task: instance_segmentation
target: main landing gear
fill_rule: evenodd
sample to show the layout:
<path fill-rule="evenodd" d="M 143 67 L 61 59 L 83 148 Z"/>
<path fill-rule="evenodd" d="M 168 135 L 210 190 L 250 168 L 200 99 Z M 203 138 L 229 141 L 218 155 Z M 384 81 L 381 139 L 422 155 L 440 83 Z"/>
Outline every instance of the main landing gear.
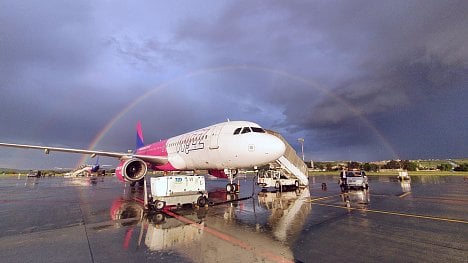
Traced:
<path fill-rule="evenodd" d="M 234 179 L 238 173 L 238 170 L 236 169 L 231 170 L 229 169 L 225 169 L 224 171 L 225 173 L 228 177 L 230 181 L 231 182 L 226 185 L 226 192 L 230 194 L 237 193 L 240 191 L 240 188 L 238 183 L 233 183 Z"/>

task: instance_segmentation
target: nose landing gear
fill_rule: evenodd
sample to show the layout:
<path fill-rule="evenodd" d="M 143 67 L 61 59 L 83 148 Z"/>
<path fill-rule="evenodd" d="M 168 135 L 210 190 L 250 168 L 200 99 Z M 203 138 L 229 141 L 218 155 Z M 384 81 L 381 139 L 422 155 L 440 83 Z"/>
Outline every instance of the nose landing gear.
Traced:
<path fill-rule="evenodd" d="M 229 193 L 235 193 L 239 192 L 239 185 L 236 183 L 228 183 L 226 186 L 226 192 Z"/>
<path fill-rule="evenodd" d="M 234 179 L 238 173 L 238 170 L 236 169 L 231 170 L 229 169 L 225 169 L 225 173 L 228 177 L 230 181 L 231 182 L 226 185 L 226 191 L 228 194 L 237 193 L 240 191 L 240 188 L 238 183 L 233 183 Z"/>

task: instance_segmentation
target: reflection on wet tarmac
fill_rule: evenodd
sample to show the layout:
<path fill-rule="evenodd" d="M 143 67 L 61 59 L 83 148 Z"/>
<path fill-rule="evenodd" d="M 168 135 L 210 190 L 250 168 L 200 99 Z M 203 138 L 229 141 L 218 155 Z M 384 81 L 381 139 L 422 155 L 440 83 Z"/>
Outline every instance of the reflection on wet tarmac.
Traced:
<path fill-rule="evenodd" d="M 342 192 L 341 197 L 343 202 L 349 207 L 351 203 L 356 205 L 367 206 L 370 202 L 370 194 L 368 190 L 347 190 Z"/>
<path fill-rule="evenodd" d="M 409 180 L 401 180 L 400 184 L 401 188 L 404 193 L 411 192 L 411 181 Z"/>
<path fill-rule="evenodd" d="M 34 177 L 27 177 L 24 184 L 25 188 L 33 189 L 37 187 L 38 187 L 38 181 L 41 179 Z"/>
<path fill-rule="evenodd" d="M 238 201 L 228 202 L 237 199 L 239 195 L 230 195 L 216 188 L 208 194 L 220 204 L 225 200 L 224 204 L 208 208 L 191 208 L 179 209 L 162 213 L 144 212 L 142 201 L 136 201 L 132 199 L 119 198 L 114 201 L 110 210 L 111 219 L 116 222 L 113 226 L 128 227 L 123 237 L 123 247 L 128 247 L 131 240 L 136 241 L 139 247 L 142 243 L 151 251 L 170 251 L 175 250 L 197 262 L 205 262 L 236 261 L 240 262 L 279 261 L 284 262 L 293 261 L 294 257 L 288 245 L 288 238 L 295 237 L 302 229 L 311 210 L 311 204 L 306 202 L 310 197 L 309 188 L 288 192 L 259 192 L 258 197 L 258 206 L 253 202 L 252 206 L 243 204 Z M 250 226 L 246 225 L 247 218 L 268 217 L 267 224 L 272 228 L 274 237 L 261 230 L 268 226 Z M 139 235 L 136 239 L 131 236 L 135 234 Z M 239 252 L 239 247 L 244 250 Z M 126 198 L 133 193 L 127 194 Z M 218 216 L 221 211 L 222 217 Z"/>
<path fill-rule="evenodd" d="M 117 198 L 113 203 L 110 209 L 110 215 L 111 219 L 115 221 L 117 225 L 122 224 L 120 225 L 125 226 L 135 224 L 140 222 L 143 218 L 145 214 L 144 207 L 142 203 L 134 200 L 127 200 L 123 198 Z M 119 219 L 135 219 L 131 221 L 126 220 L 122 223 L 120 223 Z"/>
<path fill-rule="evenodd" d="M 229 195 L 224 191 L 225 180 L 207 180 L 209 198 L 213 205 L 207 208 L 184 207 L 161 214 L 144 212 L 142 201 L 142 188 L 123 187 L 115 178 L 99 179 L 95 185 L 86 181 L 77 181 L 61 178 L 41 178 L 37 180 L 30 180 L 11 178 L 2 179 L 0 186 L 0 251 L 5 262 L 37 262 L 50 257 L 55 262 L 107 262 L 309 262 L 313 260 L 335 262 L 352 255 L 351 261 L 420 261 L 427 258 L 439 262 L 466 262 L 468 227 L 467 186 L 462 177 L 455 177 L 424 179 L 412 176 L 411 185 L 389 178 L 382 180 L 371 178 L 369 190 L 353 190 L 342 192 L 337 183 L 337 176 L 316 176 L 309 188 L 290 192 L 261 192 L 259 188 L 251 187 L 253 180 L 249 179 L 244 180 L 239 194 Z M 377 252 L 370 247 L 386 247 Z M 321 183 L 326 183 L 328 187 L 324 190 Z M 345 238 L 354 242 L 341 242 Z"/>
<path fill-rule="evenodd" d="M 71 178 L 67 178 L 67 179 L 64 184 L 64 185 L 75 186 L 90 186 L 95 185 L 99 182 L 102 182 L 104 179 L 101 177 L 100 179 L 96 177 L 75 177 Z"/>
<path fill-rule="evenodd" d="M 296 189 L 295 191 L 283 192 L 265 192 L 263 191 L 258 194 L 258 201 L 260 206 L 270 210 L 269 223 L 273 229 L 273 233 L 278 241 L 286 241 L 288 236 L 295 236 L 302 228 L 311 210 L 311 204 L 307 202 L 310 198 L 310 193 L 308 188 L 303 189 Z"/>

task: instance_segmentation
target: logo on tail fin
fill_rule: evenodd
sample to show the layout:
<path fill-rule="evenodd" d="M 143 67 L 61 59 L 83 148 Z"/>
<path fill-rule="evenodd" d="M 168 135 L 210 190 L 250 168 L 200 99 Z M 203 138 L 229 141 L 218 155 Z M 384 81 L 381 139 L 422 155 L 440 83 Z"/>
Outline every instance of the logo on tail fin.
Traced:
<path fill-rule="evenodd" d="M 138 149 L 144 146 L 144 141 L 141 126 L 141 121 L 138 121 L 136 128 L 137 132 L 136 137 L 136 149 Z"/>

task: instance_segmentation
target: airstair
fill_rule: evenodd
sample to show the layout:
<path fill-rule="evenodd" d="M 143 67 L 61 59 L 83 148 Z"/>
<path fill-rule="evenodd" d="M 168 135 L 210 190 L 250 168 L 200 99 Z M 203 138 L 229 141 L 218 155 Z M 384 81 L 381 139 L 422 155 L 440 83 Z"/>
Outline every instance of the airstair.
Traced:
<path fill-rule="evenodd" d="M 308 175 L 308 169 L 306 165 L 302 159 L 297 155 L 295 149 L 285 140 L 283 136 L 276 132 L 267 129 L 267 133 L 271 134 L 281 139 L 286 146 L 285 154 L 276 161 L 280 168 L 287 172 L 290 177 L 294 177 L 298 179 L 301 185 L 306 186 L 309 184 Z"/>
<path fill-rule="evenodd" d="M 87 173 L 88 167 L 84 166 L 72 172 L 65 176 L 66 178 L 77 177 L 82 174 L 85 173 Z"/>

